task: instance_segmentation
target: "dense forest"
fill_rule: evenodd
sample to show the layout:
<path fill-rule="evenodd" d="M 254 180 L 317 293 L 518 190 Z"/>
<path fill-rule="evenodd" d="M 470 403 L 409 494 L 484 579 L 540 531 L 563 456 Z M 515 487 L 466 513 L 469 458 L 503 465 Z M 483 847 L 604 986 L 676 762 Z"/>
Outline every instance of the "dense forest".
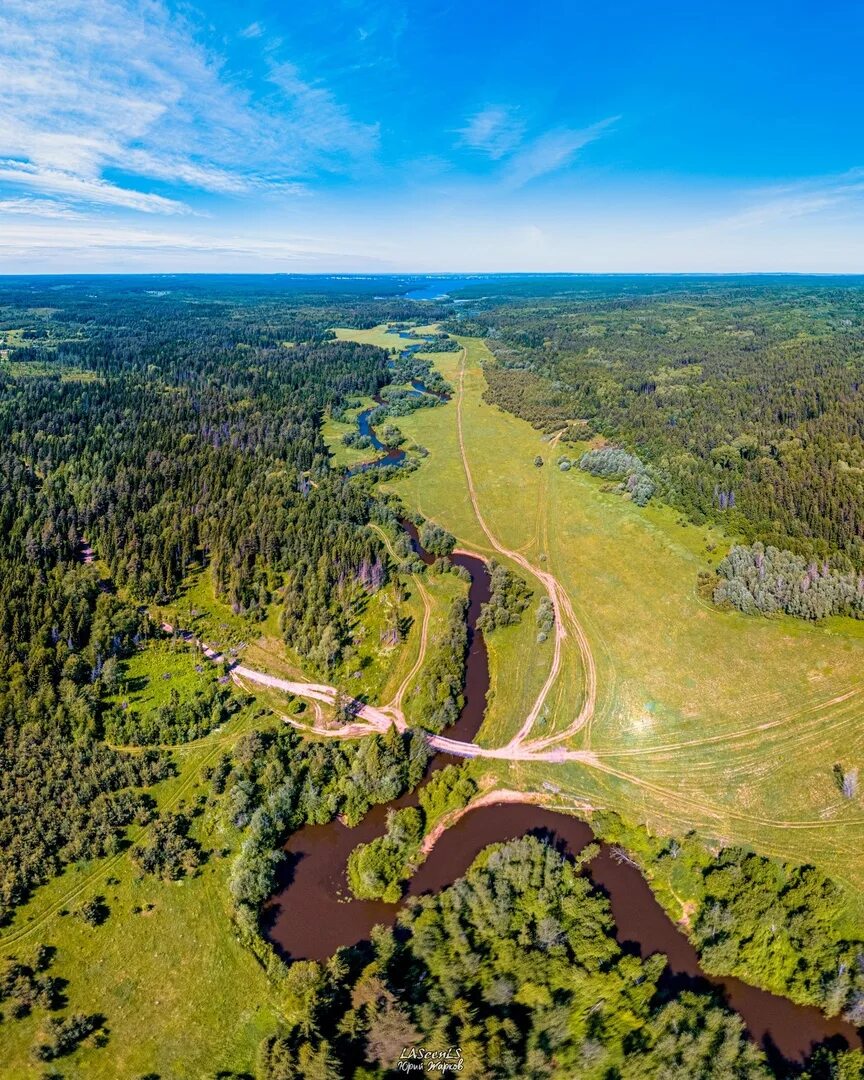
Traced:
<path fill-rule="evenodd" d="M 741 1020 L 713 996 L 688 990 L 665 992 L 659 985 L 664 962 L 660 954 L 644 960 L 624 952 L 616 941 L 608 902 L 580 870 L 596 849 L 589 847 L 574 861 L 535 837 L 487 847 L 464 877 L 439 893 L 412 899 L 399 916 L 396 929 L 377 927 L 367 948 L 337 953 L 328 963 L 299 962 L 289 967 L 280 984 L 286 1006 L 287 1031 L 264 1042 L 258 1076 L 272 1080 L 395 1076 L 412 1047 L 421 1046 L 440 1061 L 460 1062 L 459 1076 L 509 1078 L 581 1077 L 585 1080 L 634 1080 L 645 1077 L 672 1080 L 764 1080 L 777 1075 L 761 1050 L 746 1038 Z M 810 1078 L 862 1076 L 861 1053 L 839 1055 L 823 1049 L 811 1064 Z"/>
<path fill-rule="evenodd" d="M 325 964 L 283 964 L 261 938 L 261 905 L 272 893 L 288 832 L 339 816 L 349 824 L 421 783 L 430 753 L 420 732 L 378 734 L 359 741 L 310 742 L 287 726 L 251 731 L 207 768 L 207 794 L 178 812 L 155 802 L 151 789 L 178 769 L 171 745 L 203 738 L 239 711 L 234 691 L 215 678 L 144 711 L 117 700 L 118 674 L 160 630 L 151 609 L 177 603 L 191 572 L 204 575 L 216 598 L 250 623 L 278 613 L 278 631 L 305 668 L 327 678 L 350 649 L 357 599 L 391 586 L 395 574 L 420 568 L 404 535 L 395 544 L 403 565 L 394 570 L 375 524 L 401 516 L 371 477 L 334 468 L 320 428 L 358 398 L 381 396 L 380 421 L 444 399 L 450 389 L 420 357 L 335 339 L 332 326 L 410 325 L 417 308 L 373 283 L 175 279 L 4 280 L 0 287 L 0 919 L 6 923 L 35 890 L 68 867 L 124 850 L 143 880 L 179 882 L 208 870 L 196 823 L 205 806 L 240 843 L 229 880 L 237 933 L 275 977 L 288 1019 L 261 1048 L 260 1077 L 386 1077 L 405 1045 L 460 1046 L 466 1076 L 761 1077 L 777 1074 L 720 1000 L 661 984 L 662 959 L 640 960 L 618 947 L 608 904 L 573 861 L 534 837 L 486 850 L 465 877 L 439 894 L 410 900 L 395 929 Z M 862 410 L 864 299 L 849 289 L 762 285 L 746 291 L 722 282 L 715 289 L 626 291 L 571 297 L 513 289 L 465 307 L 429 303 L 423 317 L 488 339 L 498 361 L 487 369 L 490 400 L 563 437 L 558 468 L 580 468 L 616 483 L 624 496 L 645 503 L 655 490 L 694 520 L 719 520 L 749 541 L 731 552 L 711 586 L 717 600 L 743 609 L 813 616 L 860 609 L 864 555 Z M 861 948 L 837 936 L 834 885 L 815 873 L 737 850 L 695 857 L 703 898 L 691 929 L 707 970 L 761 975 L 773 989 L 859 1022 L 864 1017 Z M 478 793 L 469 773 L 446 768 L 421 789 L 417 806 L 390 815 L 386 834 L 351 855 L 351 884 L 360 896 L 398 898 L 431 825 Z M 463 573 L 453 590 L 405 707 L 416 725 L 438 732 L 455 720 L 462 705 L 467 632 Z M 556 615 L 547 597 L 527 616 L 533 593 L 521 577 L 494 563 L 481 631 L 536 617 L 538 643 L 548 640 Z M 44 956 L 11 961 L 0 978 L 6 1017 L 63 1008 Z M 34 1054 L 47 1062 L 104 1039 L 104 1016 L 47 1016 Z M 825 1052 L 807 1066 L 813 1080 L 864 1076 L 860 1056 Z M 421 522 L 421 539 L 446 573 L 456 539 L 434 522 Z M 394 381 L 420 380 L 436 397 L 385 391 Z M 75 913 L 94 928 L 105 915 L 92 897 Z M 428 351 L 454 349 L 451 339 L 436 335 Z"/>
<path fill-rule="evenodd" d="M 480 299 L 444 325 L 453 331 L 485 336 L 498 362 L 487 367 L 488 399 L 548 431 L 569 427 L 571 434 L 599 435 L 644 460 L 663 496 L 695 521 L 717 520 L 748 539 L 831 562 L 838 570 L 864 570 L 864 326 L 864 295 L 859 287 L 809 282 L 688 283 L 679 279 L 663 287 L 585 288 L 583 296 L 543 294 L 542 286 L 531 296 Z"/>
<path fill-rule="evenodd" d="M 349 483 L 331 468 L 319 428 L 323 411 L 351 395 L 375 393 L 388 380 L 386 351 L 331 339 L 332 303 L 287 310 L 270 298 L 184 292 L 169 295 L 105 282 L 55 289 L 50 280 L 37 284 L 6 282 L 0 296 L 0 567 L 0 715 L 2 719 L 0 915 L 68 861 L 114 851 L 124 827 L 142 810 L 142 789 L 166 774 L 171 764 L 157 755 L 121 756 L 101 741 L 162 742 L 194 737 L 222 720 L 228 705 L 220 691 L 190 702 L 174 701 L 142 722 L 104 705 L 118 666 L 151 630 L 143 605 L 170 601 L 193 566 L 205 566 L 217 595 L 241 613 L 261 616 L 280 588 L 282 630 L 298 653 L 323 669 L 336 662 L 348 635 L 345 596 L 357 586 L 374 589 L 384 582 L 386 558 L 379 536 L 367 528 L 371 497 L 361 481 Z M 362 297 L 346 299 L 340 318 L 373 325 L 387 304 L 374 306 Z"/>

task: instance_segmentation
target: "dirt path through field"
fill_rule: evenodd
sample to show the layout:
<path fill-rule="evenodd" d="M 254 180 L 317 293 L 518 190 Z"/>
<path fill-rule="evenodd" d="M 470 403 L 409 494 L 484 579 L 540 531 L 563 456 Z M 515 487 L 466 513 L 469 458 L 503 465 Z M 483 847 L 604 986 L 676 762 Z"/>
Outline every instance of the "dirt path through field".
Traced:
<path fill-rule="evenodd" d="M 492 531 L 482 513 L 466 450 L 463 425 L 464 380 L 467 351 L 463 346 L 459 377 L 457 399 L 457 428 L 460 452 L 468 490 L 475 516 L 492 548 L 522 567 L 543 586 L 552 604 L 555 616 L 553 660 L 548 676 L 525 720 L 509 745 L 515 748 L 525 743 L 543 709 L 547 697 L 558 676 L 561 667 L 563 643 L 569 633 L 573 634 L 579 648 L 584 672 L 584 700 L 578 716 L 565 730 L 531 743 L 531 747 L 540 750 L 569 738 L 591 722 L 596 703 L 596 668 L 590 645 L 565 591 L 552 573 L 536 567 L 520 552 L 506 547 Z"/>
<path fill-rule="evenodd" d="M 421 630 L 421 635 L 417 657 L 412 667 L 403 680 L 391 701 L 384 708 L 389 711 L 395 710 L 401 714 L 402 702 L 407 689 L 419 672 L 426 656 L 432 609 L 432 602 L 428 591 L 418 575 L 412 574 L 412 580 L 420 595 L 424 608 Z M 391 557 L 398 566 L 399 560 L 388 536 L 377 526 L 372 525 L 373 529 L 380 535 L 386 546 Z"/>

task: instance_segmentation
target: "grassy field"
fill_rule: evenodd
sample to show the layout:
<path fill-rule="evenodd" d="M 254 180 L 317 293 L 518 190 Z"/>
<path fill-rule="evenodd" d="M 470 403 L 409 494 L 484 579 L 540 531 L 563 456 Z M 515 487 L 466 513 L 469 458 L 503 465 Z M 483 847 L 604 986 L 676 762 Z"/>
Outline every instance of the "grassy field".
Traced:
<path fill-rule="evenodd" d="M 343 420 L 337 420 L 330 416 L 325 417 L 322 427 L 322 437 L 327 444 L 332 456 L 332 467 L 336 469 L 350 468 L 371 461 L 380 456 L 380 452 L 371 447 L 361 448 L 344 446 L 342 439 L 345 434 L 357 431 L 356 419 L 358 414 L 376 405 L 371 397 L 360 398 L 356 406 L 346 410 Z"/>
<path fill-rule="evenodd" d="M 460 545 L 489 558 L 494 557 L 525 577 L 524 572 L 492 549 L 476 518 L 465 483 L 455 424 L 455 406 L 453 402 L 430 410 L 419 410 L 398 420 L 406 436 L 426 446 L 430 453 L 418 471 L 395 478 L 390 485 L 411 507 L 445 526 L 457 536 Z M 533 579 L 529 583 L 535 591 L 535 598 L 520 624 L 498 630 L 488 636 L 491 693 L 485 720 L 477 741 L 488 746 L 500 745 L 515 733 L 544 682 L 551 662 L 551 642 L 538 645 L 535 611 L 542 592 Z M 518 542 L 511 545 L 525 553 L 542 540 L 545 521 L 544 513 L 551 470 L 537 469 L 533 464 L 536 449 L 522 462 L 516 463 L 518 482 L 513 484 L 513 473 L 503 470 L 500 480 L 492 473 L 491 482 L 501 503 L 512 508 L 511 515 Z M 566 654 L 560 677 L 548 701 L 547 719 L 541 721 L 538 731 L 548 735 L 556 716 L 564 715 L 567 703 L 579 700 L 581 676 L 576 656 Z M 435 355 L 436 368 L 454 385 L 458 382 L 460 353 L 444 353 Z M 480 384 L 465 414 L 466 428 L 493 409 L 479 401 Z M 502 457 L 500 448 L 495 453 L 493 465 Z M 535 442 L 540 438 L 530 429 Z"/>
<path fill-rule="evenodd" d="M 594 719 L 567 745 L 595 752 L 597 765 L 545 763 L 511 767 L 508 782 L 538 789 L 547 780 L 568 793 L 667 833 L 692 829 L 711 841 L 747 843 L 762 852 L 813 863 L 859 890 L 864 883 L 864 809 L 860 797 L 844 801 L 833 780 L 832 765 L 864 766 L 864 644 L 860 625 L 839 618 L 814 626 L 788 618 L 764 619 L 717 611 L 695 594 L 696 574 L 717 562 L 707 549 L 724 541 L 715 531 L 681 523 L 679 514 L 661 504 L 640 509 L 617 494 L 601 492 L 602 482 L 575 469 L 563 474 L 553 463 L 559 452 L 528 424 L 482 401 L 484 363 L 492 360 L 481 342 L 467 340 L 464 409 L 464 441 L 484 517 L 500 541 L 556 575 L 563 585 L 588 636 L 598 671 L 598 701 Z M 459 452 L 455 403 L 400 419 L 405 433 L 431 450 L 420 471 L 390 481 L 407 503 L 452 530 L 466 547 L 491 553 L 470 501 Z M 512 683 L 509 693 L 497 692 L 482 738 L 499 743 L 518 728 L 540 674 L 517 670 L 514 655 L 525 656 L 525 642 L 490 637 L 492 667 Z M 545 733 L 566 728 L 580 708 L 578 657 L 570 640 L 557 694 L 550 698 Z M 450 382 L 458 379 L 460 354 L 441 354 L 435 361 Z M 855 910 L 860 932 L 864 931 L 864 912 Z M 545 458 L 542 469 L 532 464 L 537 453 Z"/>
<path fill-rule="evenodd" d="M 59 375 L 62 382 L 91 382 L 98 379 L 97 373 L 65 364 L 61 364 L 51 361 L 9 361 L 9 349 L 26 346 L 29 340 L 24 337 L 24 328 L 0 329 L 0 370 L 13 377 L 47 377 Z M 38 346 L 46 343 L 43 338 L 28 343 Z M 50 346 L 56 346 L 60 339 L 51 338 Z"/>
<path fill-rule="evenodd" d="M 70 1080 L 115 1080 L 155 1073 L 164 1078 L 198 1080 L 221 1069 L 241 1071 L 251 1068 L 259 1041 L 276 1027 L 278 1014 L 265 973 L 236 939 L 229 918 L 227 878 L 238 839 L 234 829 L 209 813 L 195 823 L 195 833 L 210 856 L 196 877 L 168 883 L 149 876 L 141 878 L 128 853 L 74 866 L 38 892 L 0 936 L 0 957 L 15 955 L 26 961 L 40 942 L 58 949 L 51 973 L 67 980 L 68 1012 L 102 1013 L 110 1034 L 106 1047 L 86 1046 L 56 1062 L 57 1073 Z M 174 753 L 179 775 L 151 789 L 161 808 L 188 809 L 208 789 L 201 773 L 247 729 L 273 723 L 246 710 L 207 738 Z M 29 1019 L 2 1022 L 0 1077 L 45 1077 L 46 1066 L 35 1061 L 29 1052 L 48 1014 L 38 1007 Z M 86 898 L 103 895 L 111 913 L 104 924 L 93 929 L 73 913 Z M 141 828 L 129 830 L 133 843 L 143 835 Z"/>
<path fill-rule="evenodd" d="M 126 701 L 136 712 L 146 712 L 167 704 L 173 691 L 185 698 L 192 696 L 196 690 L 204 690 L 216 678 L 217 670 L 183 643 L 157 640 L 150 643 L 120 665 L 117 693 L 112 697 L 116 702 Z"/>
<path fill-rule="evenodd" d="M 395 333 L 387 333 L 387 326 L 384 325 L 365 330 L 335 328 L 335 333 L 338 340 L 350 340 L 373 345 L 386 349 L 388 352 L 394 350 L 401 350 L 411 345 L 422 343 L 422 338 L 408 337 L 404 338 Z M 418 328 L 420 331 L 429 329 L 428 327 Z"/>

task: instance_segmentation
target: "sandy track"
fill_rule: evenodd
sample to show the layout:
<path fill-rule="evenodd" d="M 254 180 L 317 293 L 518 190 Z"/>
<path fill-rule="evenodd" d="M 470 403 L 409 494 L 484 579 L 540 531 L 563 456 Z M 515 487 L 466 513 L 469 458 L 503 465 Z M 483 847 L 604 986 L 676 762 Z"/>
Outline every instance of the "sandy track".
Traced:
<path fill-rule="evenodd" d="M 546 801 L 541 793 L 529 793 L 508 789 L 493 789 L 478 796 L 465 806 L 445 814 L 423 840 L 420 852 L 424 858 L 428 856 L 441 836 L 458 821 L 472 811 L 485 806 L 509 803 L 527 804 L 537 804 Z"/>
<path fill-rule="evenodd" d="M 540 715 L 547 697 L 559 674 L 562 658 L 562 647 L 569 630 L 573 635 L 579 647 L 584 671 L 585 687 L 584 701 L 577 717 L 565 730 L 531 744 L 539 750 L 572 736 L 591 721 L 596 703 L 596 667 L 589 642 L 576 616 L 569 598 L 554 575 L 535 566 L 520 552 L 504 546 L 491 530 L 482 513 L 466 452 L 463 425 L 464 382 L 466 351 L 463 347 L 457 399 L 457 427 L 461 460 L 473 509 L 478 522 L 493 549 L 519 565 L 543 586 L 552 604 L 555 616 L 553 661 L 548 675 L 529 713 L 509 745 L 515 747 L 525 742 Z"/>
<path fill-rule="evenodd" d="M 432 604 L 428 593 L 415 574 L 414 579 L 424 605 L 424 610 L 418 655 L 412 667 L 403 680 L 388 707 L 401 710 L 403 698 L 408 688 L 420 671 L 426 656 L 430 623 L 431 622 Z"/>
<path fill-rule="evenodd" d="M 575 761 L 593 765 L 597 758 L 589 751 L 570 751 L 558 748 L 545 751 L 533 747 L 510 744 L 496 748 L 488 748 L 438 735 L 426 735 L 429 745 L 436 751 L 464 758 L 486 758 L 510 760 L 538 760 L 554 762 Z M 300 729 L 324 736 L 335 737 L 348 737 L 386 731 L 394 724 L 400 732 L 406 730 L 408 726 L 401 709 L 392 705 L 379 707 L 347 698 L 350 713 L 364 724 L 352 722 L 333 729 L 320 725 L 305 725 L 284 716 L 285 721 Z M 284 679 L 236 663 L 232 668 L 232 675 L 238 683 L 249 682 L 333 706 L 340 700 L 345 701 L 347 697 L 336 688 L 323 684 Z M 176 631 L 191 644 L 196 646 L 214 663 L 224 662 L 227 658 L 210 646 L 200 641 L 187 632 Z M 175 632 L 171 624 L 163 623 L 163 629 L 170 633 Z"/>

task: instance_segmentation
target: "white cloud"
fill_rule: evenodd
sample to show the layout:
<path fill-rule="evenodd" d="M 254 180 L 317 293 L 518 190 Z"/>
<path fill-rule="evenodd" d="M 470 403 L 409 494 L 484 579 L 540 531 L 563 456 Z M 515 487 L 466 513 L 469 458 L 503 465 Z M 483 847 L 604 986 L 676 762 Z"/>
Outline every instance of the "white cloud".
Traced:
<path fill-rule="evenodd" d="M 515 149 L 521 141 L 525 130 L 525 125 L 512 108 L 499 105 L 490 105 L 470 117 L 465 127 L 459 130 L 460 141 L 470 148 L 484 152 L 494 160 L 498 160 Z"/>
<path fill-rule="evenodd" d="M 583 129 L 562 128 L 552 129 L 526 140 L 526 125 L 514 108 L 502 105 L 489 105 L 471 116 L 464 127 L 458 130 L 459 143 L 485 154 L 494 161 L 502 161 L 501 178 L 507 187 L 519 188 L 539 177 L 566 167 L 571 164 L 580 149 L 597 138 L 619 118 L 610 117 Z"/>
<path fill-rule="evenodd" d="M 247 39 L 253 39 L 261 37 L 264 32 L 262 25 L 256 21 L 248 25 L 240 32 L 240 36 Z"/>
<path fill-rule="evenodd" d="M 710 235 L 686 230 L 700 210 L 675 191 L 662 202 L 633 203 L 624 213 L 617 192 L 606 203 L 587 205 L 570 198 L 551 198 L 525 216 L 506 196 L 457 207 L 449 195 L 415 204 L 410 244 L 405 245 L 404 214 L 392 214 L 383 220 L 375 214 L 337 213 L 330 207 L 312 207 L 304 218 L 303 235 L 286 220 L 271 219 L 254 229 L 216 217 L 145 218 L 134 223 L 106 216 L 74 220 L 40 220 L 13 212 L 0 216 L 0 267 L 5 273 L 66 272 L 218 272 L 226 270 L 257 272 L 555 272 L 861 272 L 864 247 L 864 216 L 826 215 L 796 219 L 783 229 L 728 230 Z"/>
<path fill-rule="evenodd" d="M 18 186 L 30 187 L 54 195 L 65 196 L 70 199 L 94 204 L 116 206 L 145 212 L 182 213 L 188 209 L 179 201 L 152 194 L 139 192 L 110 183 L 98 178 L 87 178 L 72 173 L 9 160 L 0 160 L 0 180 Z"/>
<path fill-rule="evenodd" d="M 20 272 L 67 271 L 71 268 L 93 272 L 160 272 L 174 270 L 221 270 L 227 265 L 259 272 L 371 269 L 386 269 L 384 247 L 367 236 L 360 239 L 340 235 L 337 242 L 333 237 L 269 234 L 264 236 L 247 232 L 240 234 L 229 229 L 214 232 L 191 228 L 174 228 L 166 222 L 157 222 L 153 228 L 94 218 L 65 222 L 2 218 L 3 203 L 0 203 L 0 266 L 15 266 Z"/>
<path fill-rule="evenodd" d="M 41 218 L 50 218 L 75 219 L 81 216 L 65 204 L 51 199 L 27 197 L 20 197 L 11 199 L 0 199 L 0 215 L 10 214 Z"/>
<path fill-rule="evenodd" d="M 580 130 L 563 128 L 546 132 L 525 145 L 508 159 L 504 172 L 504 180 L 509 187 L 520 187 L 539 177 L 563 168 L 571 164 L 579 150 L 596 139 L 619 118 L 611 117 Z"/>
<path fill-rule="evenodd" d="M 94 205 L 110 204 L 153 213 L 175 213 L 182 209 L 182 195 L 163 193 L 165 184 L 235 196 L 265 190 L 299 191 L 298 182 L 320 171 L 346 171 L 371 158 L 377 146 L 377 129 L 356 123 L 325 88 L 307 83 L 294 68 L 269 56 L 263 70 L 270 75 L 269 85 L 247 88 L 199 41 L 191 25 L 168 11 L 159 0 L 6 0 L 0 8 L 0 35 L 4 53 L 0 71 L 0 158 L 5 158 L 2 182 Z M 253 23 L 244 34 L 255 38 Z"/>
<path fill-rule="evenodd" d="M 317 161 L 328 163 L 331 168 L 338 169 L 340 159 L 353 161 L 367 159 L 378 143 L 378 125 L 362 125 L 353 121 L 348 112 L 325 87 L 313 85 L 301 79 L 296 67 L 289 63 L 279 63 L 270 68 L 269 79 L 292 103 L 291 133 Z"/>
<path fill-rule="evenodd" d="M 708 227 L 712 229 L 731 230 L 745 230 L 778 224 L 836 209 L 840 209 L 859 203 L 864 192 L 864 170 L 856 169 L 839 175 L 807 180 L 794 184 L 765 189 L 748 195 L 748 205 L 736 212 L 712 223 Z"/>

